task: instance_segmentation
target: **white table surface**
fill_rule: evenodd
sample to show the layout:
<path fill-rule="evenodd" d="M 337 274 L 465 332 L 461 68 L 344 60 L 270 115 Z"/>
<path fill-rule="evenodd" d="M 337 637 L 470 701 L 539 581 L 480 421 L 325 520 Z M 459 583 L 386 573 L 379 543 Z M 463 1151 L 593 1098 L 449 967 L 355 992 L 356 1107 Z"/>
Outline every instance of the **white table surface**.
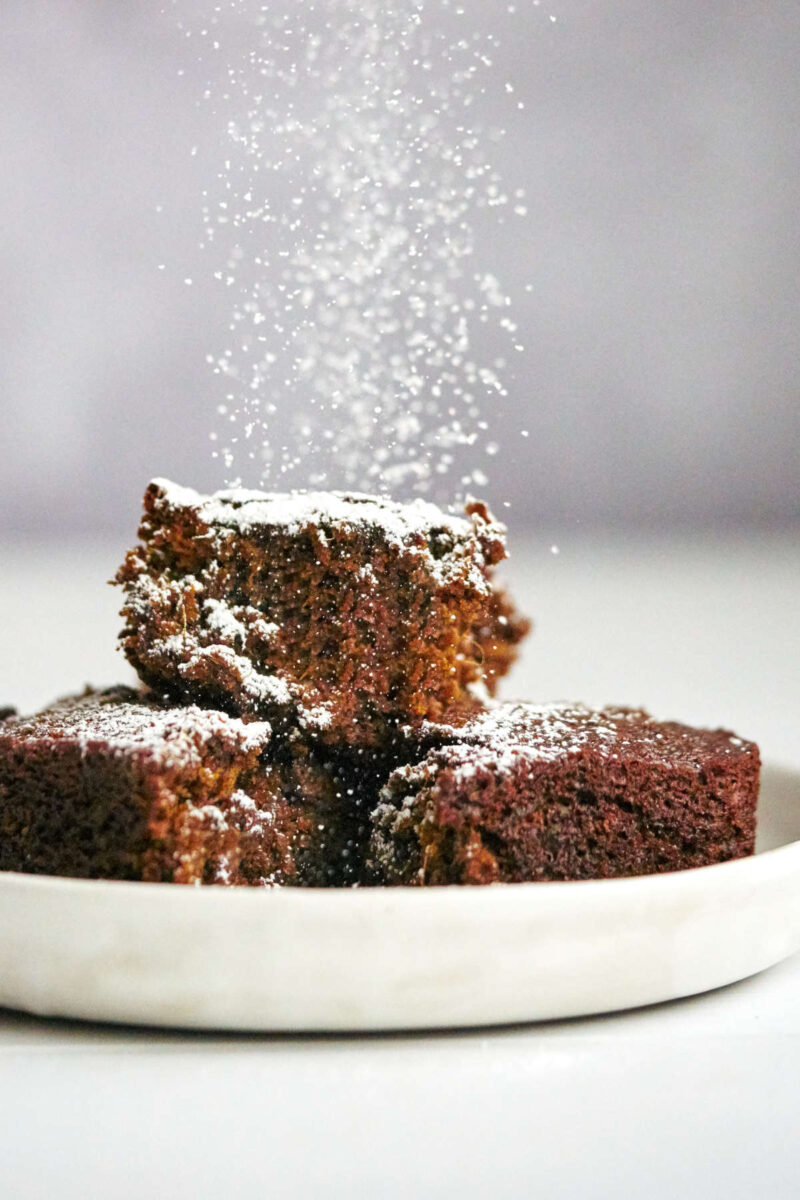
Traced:
<path fill-rule="evenodd" d="M 0 1197 L 237 1197 L 382 1197 L 618 1197 L 796 1197 L 800 1192 L 800 956 L 758 977 L 702 997 L 608 1017 L 494 1031 L 386 1037 L 310 1038 L 192 1035 L 48 1022 L 0 1011 Z M 800 678 L 800 539 L 784 536 L 680 540 L 568 537 L 554 556 L 550 537 L 518 543 L 507 574 L 538 627 L 508 695 L 646 704 L 655 715 L 729 726 L 760 742 L 765 759 L 800 769 L 798 682 Z M 114 651 L 118 596 L 103 585 L 119 559 L 119 544 L 0 547 L 0 700 L 27 710 L 88 681 L 105 684 L 129 677 Z"/>

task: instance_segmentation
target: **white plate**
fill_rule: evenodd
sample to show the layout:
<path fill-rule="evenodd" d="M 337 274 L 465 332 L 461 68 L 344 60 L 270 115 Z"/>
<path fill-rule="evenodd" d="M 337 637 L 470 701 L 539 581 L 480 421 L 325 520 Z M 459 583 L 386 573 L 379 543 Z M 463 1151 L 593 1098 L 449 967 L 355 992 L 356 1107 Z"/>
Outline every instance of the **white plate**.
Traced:
<path fill-rule="evenodd" d="M 746 860 L 672 874 L 608 881 L 459 888 L 347 890 L 260 890 L 186 887 L 0 874 L 0 1004 L 40 1014 L 129 1023 L 240 1030 L 376 1030 L 470 1026 L 576 1016 L 650 1004 L 705 991 L 759 972 L 800 948 L 800 774 L 775 768 L 764 771 L 759 812 L 759 853 Z"/>

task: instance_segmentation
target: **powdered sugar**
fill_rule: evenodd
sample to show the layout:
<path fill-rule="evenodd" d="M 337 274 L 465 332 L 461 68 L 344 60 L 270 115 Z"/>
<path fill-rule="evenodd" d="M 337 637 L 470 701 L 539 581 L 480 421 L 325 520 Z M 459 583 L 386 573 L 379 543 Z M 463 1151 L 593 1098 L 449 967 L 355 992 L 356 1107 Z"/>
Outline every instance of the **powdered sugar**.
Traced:
<path fill-rule="evenodd" d="M 221 642 L 206 646 L 194 646 L 185 662 L 179 663 L 177 668 L 180 675 L 190 681 L 198 672 L 203 676 L 209 663 L 215 671 L 220 671 L 237 680 L 245 698 L 251 701 L 256 709 L 262 705 L 289 706 L 292 702 L 293 694 L 288 684 L 278 676 L 259 672 L 248 657 L 238 654 L 229 646 Z"/>
<path fill-rule="evenodd" d="M 360 493 L 326 492 L 267 493 L 242 489 L 225 490 L 206 496 L 160 477 L 150 484 L 157 508 L 190 510 L 193 518 L 213 534 L 224 536 L 229 529 L 239 535 L 272 531 L 293 537 L 312 530 L 316 544 L 324 549 L 334 531 L 379 535 L 387 545 L 422 558 L 434 583 L 444 584 L 461 577 L 484 595 L 491 589 L 488 579 L 489 556 L 493 562 L 505 555 L 505 527 L 478 507 L 468 517 L 457 517 L 418 497 L 409 504 Z M 212 621 L 205 624 L 225 634 L 223 641 L 234 644 L 246 634 L 247 617 L 207 600 L 203 608 L 211 604 Z M 176 588 L 177 584 L 170 579 L 158 584 L 142 575 L 143 592 L 138 600 L 139 580 L 131 588 L 135 605 L 142 612 L 153 597 L 153 587 Z M 360 568 L 365 585 L 377 584 L 368 562 Z M 185 583 L 200 592 L 204 584 L 187 575 Z"/>
<path fill-rule="evenodd" d="M 310 732 L 317 732 L 331 728 L 333 721 L 333 715 L 329 707 L 322 705 L 308 706 L 300 710 L 299 719 L 300 726 Z"/>
<path fill-rule="evenodd" d="M 275 527 L 293 536 L 313 525 L 328 528 L 338 526 L 354 528 L 367 526 L 380 529 L 388 538 L 399 544 L 410 542 L 420 537 L 428 537 L 433 530 L 446 530 L 460 540 L 473 534 L 473 525 L 469 520 L 445 512 L 435 505 L 419 498 L 405 504 L 381 497 L 355 492 L 305 492 L 272 493 L 236 488 L 205 495 L 163 479 L 154 479 L 151 486 L 158 488 L 167 504 L 177 508 L 193 508 L 202 522 L 214 527 L 230 528 L 245 534 L 260 526 Z"/>
<path fill-rule="evenodd" d="M 247 636 L 247 631 L 243 623 L 236 615 L 232 607 L 219 600 L 209 598 L 204 601 L 202 607 L 204 621 L 207 628 L 231 644 L 244 644 Z"/>
<path fill-rule="evenodd" d="M 5 727 L 15 737 L 23 736 L 29 741 L 57 741 L 68 739 L 78 744 L 84 754 L 102 746 L 110 753 L 145 755 L 165 768 L 196 767 L 201 765 L 207 744 L 216 742 L 232 752 L 248 753 L 261 751 L 270 743 L 271 725 L 262 721 L 247 723 L 223 713 L 191 705 L 183 707 L 164 707 L 149 700 L 146 694 L 125 688 L 116 688 L 100 693 L 90 693 L 61 701 L 36 716 L 16 719 Z"/>
<path fill-rule="evenodd" d="M 487 33 L 465 7 L 447 0 L 413 0 L 398 6 L 378 0 L 333 0 L 331 4 L 274 6 L 234 0 L 180 22 L 193 48 L 207 51 L 212 78 L 204 94 L 214 131 L 228 134 L 215 180 L 209 179 L 203 194 L 204 239 L 215 277 L 231 296 L 228 344 L 206 357 L 221 382 L 221 431 L 213 436 L 228 475 L 258 471 L 271 482 L 293 475 L 320 487 L 330 481 L 385 491 L 445 489 L 445 477 L 460 477 L 461 486 L 483 485 L 490 447 L 483 415 L 504 402 L 510 358 L 523 350 L 507 293 L 480 249 L 477 226 L 527 215 L 521 189 L 507 189 L 491 160 L 491 148 L 503 131 L 486 128 L 479 113 L 492 76 L 498 22 Z M 247 53 L 228 40 L 229 20 L 247 29 Z M 513 85 L 494 80 L 502 104 L 518 107 Z"/>
<path fill-rule="evenodd" d="M 483 769 L 506 771 L 521 759 L 542 763 L 561 762 L 589 747 L 612 760 L 622 753 L 699 770 L 706 755 L 747 752 L 750 745 L 722 730 L 704 730 L 669 722 L 657 722 L 642 710 L 614 707 L 595 710 L 581 704 L 551 703 L 547 704 L 515 703 L 494 705 L 460 723 L 437 725 L 426 721 L 420 731 L 408 733 L 434 748 L 441 747 L 443 758 L 459 780 L 467 782 Z M 421 767 L 410 767 L 408 781 L 419 781 Z"/>

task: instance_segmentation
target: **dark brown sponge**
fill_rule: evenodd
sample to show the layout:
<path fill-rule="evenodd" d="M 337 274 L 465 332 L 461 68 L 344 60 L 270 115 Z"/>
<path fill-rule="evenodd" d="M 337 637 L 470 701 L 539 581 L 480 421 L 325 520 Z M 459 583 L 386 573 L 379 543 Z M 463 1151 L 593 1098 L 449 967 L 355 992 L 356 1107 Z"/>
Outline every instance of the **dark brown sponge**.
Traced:
<path fill-rule="evenodd" d="M 621 709 L 590 710 L 580 705 L 502 705 L 452 727 L 426 725 L 420 734 L 417 763 L 393 770 L 373 816 L 373 831 L 368 859 L 373 883 L 422 885 L 592 879 L 653 873 L 707 865 L 753 853 L 760 763 L 757 746 L 723 730 L 701 730 L 675 723 L 657 723 L 644 712 Z"/>
<path fill-rule="evenodd" d="M 186 883 L 313 886 L 352 884 L 359 874 L 367 821 L 344 765 L 294 739 L 276 749 L 267 723 L 248 723 L 216 711 L 165 706 L 156 698 L 125 687 L 64 700 L 34 717 L 6 720 L 0 727 L 0 870 L 85 877 Z"/>

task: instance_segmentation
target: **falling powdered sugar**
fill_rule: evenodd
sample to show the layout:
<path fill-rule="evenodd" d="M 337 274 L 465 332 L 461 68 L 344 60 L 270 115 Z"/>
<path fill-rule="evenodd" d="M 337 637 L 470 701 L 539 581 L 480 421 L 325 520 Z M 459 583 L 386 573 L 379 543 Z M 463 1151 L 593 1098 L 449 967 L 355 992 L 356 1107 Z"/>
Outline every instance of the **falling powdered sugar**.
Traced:
<path fill-rule="evenodd" d="M 339 486 L 399 494 L 416 491 L 452 497 L 454 471 L 461 489 L 488 484 L 485 466 L 499 448 L 484 439 L 492 411 L 505 398 L 509 353 L 522 350 L 507 294 L 495 274 L 478 261 L 476 226 L 487 214 L 525 216 L 522 192 L 506 189 L 486 150 L 501 133 L 484 129 L 475 114 L 490 79 L 498 35 L 474 29 L 463 7 L 448 0 L 412 0 L 399 7 L 372 0 L 334 0 L 278 6 L 232 0 L 208 16 L 181 21 L 184 33 L 216 67 L 203 99 L 228 132 L 215 188 L 205 191 L 203 247 L 214 260 L 214 275 L 232 296 L 229 346 L 207 357 L 224 388 L 219 409 L 225 431 L 211 434 L 230 483 L 257 472 L 268 486 Z M 245 50 L 229 41 L 236 17 L 249 37 Z M 491 354 L 474 349 L 477 330 Z"/>

